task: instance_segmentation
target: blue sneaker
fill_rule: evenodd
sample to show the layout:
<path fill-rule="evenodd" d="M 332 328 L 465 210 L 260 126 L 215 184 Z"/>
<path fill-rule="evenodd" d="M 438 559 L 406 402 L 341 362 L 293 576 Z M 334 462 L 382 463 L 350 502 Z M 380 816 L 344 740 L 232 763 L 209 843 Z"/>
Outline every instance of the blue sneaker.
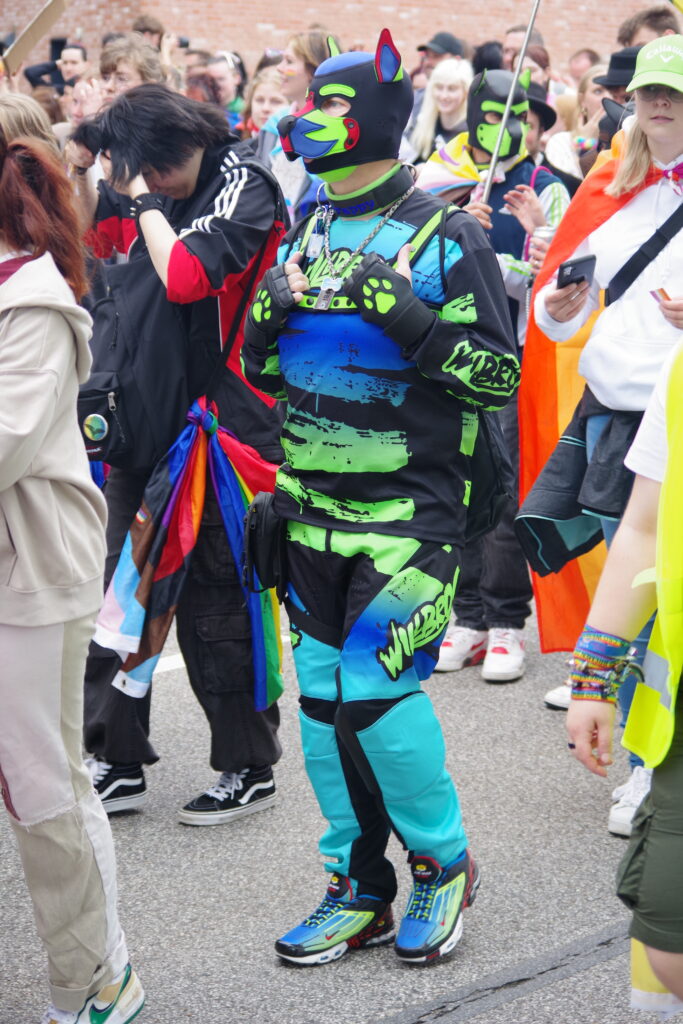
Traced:
<path fill-rule="evenodd" d="M 434 858 L 413 856 L 411 863 L 413 878 L 413 888 L 396 941 L 395 950 L 399 958 L 409 963 L 426 963 L 449 953 L 460 940 L 463 928 L 462 911 L 473 903 L 480 881 L 479 870 L 467 851 L 459 860 L 443 869 Z"/>
<path fill-rule="evenodd" d="M 391 904 L 370 896 L 358 895 L 354 892 L 354 883 L 349 877 L 334 874 L 331 878 L 325 897 L 313 914 L 281 938 L 276 941 L 275 948 L 278 955 L 289 962 L 307 966 L 323 964 L 339 959 L 347 950 L 376 946 L 391 942 L 394 938 L 394 925 Z"/>

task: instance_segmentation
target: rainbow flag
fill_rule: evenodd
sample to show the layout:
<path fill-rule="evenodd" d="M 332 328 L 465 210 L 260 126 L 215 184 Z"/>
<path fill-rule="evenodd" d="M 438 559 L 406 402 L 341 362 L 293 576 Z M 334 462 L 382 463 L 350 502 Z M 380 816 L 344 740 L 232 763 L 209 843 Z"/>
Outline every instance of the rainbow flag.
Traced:
<path fill-rule="evenodd" d="M 625 205 L 640 191 L 660 179 L 662 171 L 652 167 L 640 187 L 619 197 L 607 196 L 604 190 L 614 177 L 618 160 L 610 158 L 590 174 L 579 188 L 561 222 L 534 286 L 523 363 L 519 396 L 520 447 L 520 505 L 529 492 L 571 418 L 584 389 L 585 382 L 578 372 L 578 359 L 599 312 L 595 313 L 573 338 L 561 344 L 552 341 L 536 326 L 532 304 L 538 291 L 548 282 L 562 262 L 570 257 L 585 238 Z M 542 652 L 572 650 L 584 625 L 605 558 L 605 546 L 601 542 L 598 547 L 570 562 L 559 573 L 541 577 L 532 572 Z"/>
<path fill-rule="evenodd" d="M 193 404 L 187 416 L 189 423 L 153 472 L 140 507 L 129 532 L 99 616 L 94 639 L 99 645 L 115 650 L 124 661 L 113 685 L 131 696 L 142 697 L 147 691 L 173 619 L 200 528 L 208 478 L 215 492 L 233 559 L 240 572 L 243 560 L 243 521 L 246 510 L 257 491 L 273 491 L 277 466 L 264 460 L 255 449 L 239 441 L 234 434 L 217 424 L 217 407 L 202 397 Z M 243 585 L 244 597 L 250 617 L 255 685 L 254 702 L 256 710 L 263 710 L 280 697 L 283 690 L 281 667 L 282 653 L 278 603 L 274 592 L 252 593 Z"/>

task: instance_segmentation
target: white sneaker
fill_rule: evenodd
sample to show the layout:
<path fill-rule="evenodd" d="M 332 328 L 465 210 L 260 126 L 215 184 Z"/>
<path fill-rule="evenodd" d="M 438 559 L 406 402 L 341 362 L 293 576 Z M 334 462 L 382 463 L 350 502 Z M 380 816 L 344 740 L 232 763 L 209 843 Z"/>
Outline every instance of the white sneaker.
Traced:
<path fill-rule="evenodd" d="M 611 808 L 608 821 L 608 829 L 610 833 L 627 837 L 631 835 L 633 818 L 641 802 L 650 791 L 652 771 L 641 766 L 636 766 L 624 786 L 619 787 L 614 792 L 621 791 L 620 799 Z"/>
<path fill-rule="evenodd" d="M 626 792 L 630 785 L 630 776 L 628 781 L 618 786 L 612 791 L 611 798 L 613 803 L 618 802 Z"/>
<path fill-rule="evenodd" d="M 119 976 L 93 996 L 88 998 L 79 1012 L 70 1012 L 57 1009 L 51 1004 L 41 1019 L 41 1024 L 93 1024 L 97 1021 L 109 1024 L 128 1024 L 140 1013 L 145 1001 L 145 995 L 137 976 L 129 964 Z"/>
<path fill-rule="evenodd" d="M 479 664 L 485 658 L 488 633 L 457 625 L 452 625 L 447 628 L 445 637 L 440 649 L 439 658 L 434 671 L 443 672 L 457 671 L 467 666 Z"/>
<path fill-rule="evenodd" d="M 523 631 L 518 629 L 494 627 L 488 631 L 488 642 L 487 649 L 481 672 L 483 678 L 489 682 L 503 682 L 516 680 L 523 675 L 525 664 L 525 654 L 522 636 Z"/>
<path fill-rule="evenodd" d="M 546 706 L 552 709 L 565 710 L 569 708 L 571 699 L 571 693 L 572 689 L 570 681 L 565 681 L 560 685 L 549 691 L 545 694 L 544 701 Z"/>

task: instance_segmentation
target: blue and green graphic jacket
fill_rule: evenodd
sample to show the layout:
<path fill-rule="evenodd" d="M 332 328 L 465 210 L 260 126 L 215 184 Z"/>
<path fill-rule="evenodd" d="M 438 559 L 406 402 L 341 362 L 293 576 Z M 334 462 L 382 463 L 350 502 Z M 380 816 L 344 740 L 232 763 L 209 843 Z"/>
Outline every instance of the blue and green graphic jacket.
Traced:
<path fill-rule="evenodd" d="M 418 247 L 412 267 L 413 292 L 436 314 L 433 325 L 413 344 L 403 349 L 374 324 L 364 321 L 351 301 L 339 291 L 327 311 L 313 309 L 323 279 L 330 275 L 324 254 L 303 261 L 311 289 L 265 346 L 247 327 L 242 354 L 245 375 L 254 386 L 287 403 L 281 440 L 286 460 L 277 474 L 275 508 L 285 518 L 348 531 L 372 531 L 441 542 L 462 543 L 471 485 L 469 464 L 478 426 L 477 406 L 491 411 L 504 407 L 519 385 L 519 366 L 508 304 L 496 257 L 482 228 L 472 215 L 453 209 L 442 215 L 443 203 L 417 189 L 365 248 L 392 262 L 408 240 Z M 340 267 L 371 232 L 378 219 L 335 218 L 330 229 L 330 246 L 335 267 Z M 294 227 L 279 250 L 278 261 L 283 262 L 299 247 L 307 249 L 312 225 Z M 341 275 L 345 278 L 361 258 L 361 253 Z M 433 226 L 414 238 L 429 221 Z"/>

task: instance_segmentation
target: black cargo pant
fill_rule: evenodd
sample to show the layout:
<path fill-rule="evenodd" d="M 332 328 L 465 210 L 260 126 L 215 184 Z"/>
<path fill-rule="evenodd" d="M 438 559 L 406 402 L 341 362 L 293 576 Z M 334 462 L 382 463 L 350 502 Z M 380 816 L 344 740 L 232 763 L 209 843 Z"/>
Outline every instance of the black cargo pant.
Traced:
<path fill-rule="evenodd" d="M 507 502 L 500 520 L 495 529 L 465 546 L 462 553 L 461 570 L 454 602 L 454 611 L 459 625 L 482 631 L 495 627 L 523 629 L 531 610 L 532 591 L 528 566 L 514 530 L 514 520 L 518 511 L 519 439 L 517 418 L 518 404 L 516 395 L 498 415 L 502 427 L 515 475 L 515 498 Z"/>
<path fill-rule="evenodd" d="M 191 686 L 208 719 L 211 736 L 210 766 L 217 771 L 238 771 L 246 767 L 276 763 L 282 751 L 278 740 L 279 711 L 276 704 L 263 712 L 254 711 L 250 623 L 239 580 L 210 481 L 207 481 L 207 497 L 198 540 L 176 614 L 178 642 L 187 667 Z M 87 751 L 111 763 L 153 763 L 159 758 L 149 739 L 151 689 L 144 698 L 132 698 L 110 685 L 122 662 L 113 652 L 92 642 L 86 666 L 84 744 Z M 105 589 L 114 572 L 128 529 L 141 503 L 149 474 L 112 469 L 105 490 L 108 508 Z"/>

